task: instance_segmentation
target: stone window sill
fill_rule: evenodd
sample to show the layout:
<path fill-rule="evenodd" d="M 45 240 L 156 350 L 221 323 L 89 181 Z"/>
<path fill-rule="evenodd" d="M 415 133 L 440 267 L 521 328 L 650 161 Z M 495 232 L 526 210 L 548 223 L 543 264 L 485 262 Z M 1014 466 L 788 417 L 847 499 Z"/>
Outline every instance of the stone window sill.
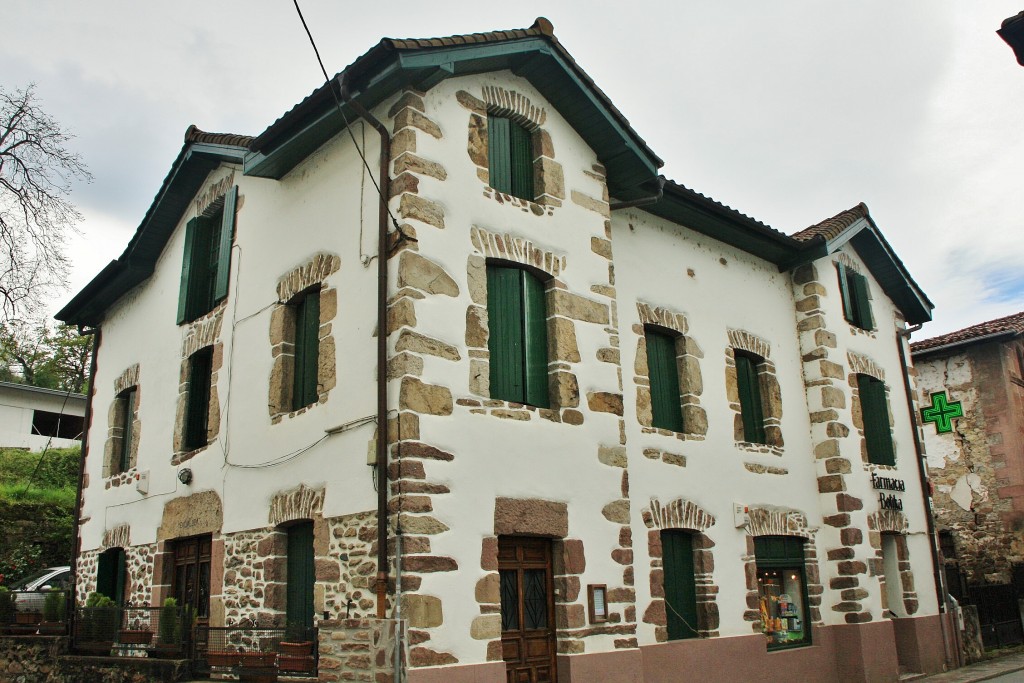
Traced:
<path fill-rule="evenodd" d="M 741 441 L 735 443 L 736 448 L 743 451 L 754 453 L 759 453 L 781 457 L 784 453 L 784 449 L 779 447 L 766 444 Z"/>

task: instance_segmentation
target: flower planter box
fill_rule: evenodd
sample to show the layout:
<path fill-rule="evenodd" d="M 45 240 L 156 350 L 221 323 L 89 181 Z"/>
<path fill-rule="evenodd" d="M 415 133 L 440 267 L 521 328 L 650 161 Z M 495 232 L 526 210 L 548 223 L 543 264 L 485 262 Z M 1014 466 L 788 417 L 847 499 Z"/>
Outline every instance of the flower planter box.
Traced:
<path fill-rule="evenodd" d="M 38 634 L 43 635 L 60 635 L 66 632 L 66 625 L 62 622 L 44 622 L 39 623 Z"/>
<path fill-rule="evenodd" d="M 242 667 L 251 668 L 260 668 L 275 667 L 277 654 L 274 652 L 244 652 L 239 654 L 239 662 Z"/>
<path fill-rule="evenodd" d="M 122 644 L 131 645 L 146 645 L 151 644 L 154 632 L 146 630 L 119 630 L 118 642 Z"/>
<path fill-rule="evenodd" d="M 233 667 L 238 665 L 240 658 L 239 653 L 235 652 L 221 651 L 208 651 L 206 654 L 207 663 L 211 666 L 220 667 Z"/>
<path fill-rule="evenodd" d="M 283 641 L 279 643 L 279 654 L 296 657 L 307 656 L 311 654 L 313 645 L 312 641 L 293 642 Z"/>
<path fill-rule="evenodd" d="M 308 673 L 314 670 L 315 661 L 313 657 L 309 655 L 298 656 L 281 654 L 278 659 L 278 669 L 283 672 L 299 672 Z"/>
<path fill-rule="evenodd" d="M 15 623 L 21 625 L 35 625 L 42 622 L 42 614 L 37 612 L 17 612 L 15 616 Z"/>
<path fill-rule="evenodd" d="M 245 683 L 277 683 L 278 679 L 278 674 L 276 669 L 272 668 L 262 668 L 248 669 L 242 668 L 238 670 L 239 681 Z"/>

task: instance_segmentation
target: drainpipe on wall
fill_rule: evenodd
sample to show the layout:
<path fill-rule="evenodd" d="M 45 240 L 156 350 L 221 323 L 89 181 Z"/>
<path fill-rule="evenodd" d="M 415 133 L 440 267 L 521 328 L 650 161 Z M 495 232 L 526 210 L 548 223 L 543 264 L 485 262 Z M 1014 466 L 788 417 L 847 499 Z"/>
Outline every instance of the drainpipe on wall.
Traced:
<path fill-rule="evenodd" d="M 69 593 L 69 607 L 67 614 L 69 625 L 69 633 L 73 634 L 76 611 L 74 607 L 77 603 L 77 568 L 80 549 L 80 521 L 82 509 L 83 487 L 89 430 L 91 426 L 92 409 L 94 392 L 93 388 L 97 365 L 98 350 L 101 342 L 101 332 L 100 327 L 88 330 L 79 325 L 79 332 L 80 336 L 92 335 L 93 339 L 88 384 L 88 393 L 84 417 L 76 496 L 73 540 L 71 562 L 71 579 Z"/>
<path fill-rule="evenodd" d="M 387 360 L 387 298 L 388 272 L 387 268 L 388 204 L 390 177 L 390 136 L 385 126 L 357 101 L 349 98 L 346 70 L 339 84 L 341 102 L 350 105 L 357 115 L 378 131 L 381 138 L 379 180 L 379 201 L 377 319 L 377 420 L 376 463 L 378 496 L 377 517 L 377 542 L 376 615 L 378 619 L 386 619 L 386 607 L 388 576 L 387 529 L 387 454 L 388 429 L 387 386 L 386 366 Z"/>
<path fill-rule="evenodd" d="M 951 657 L 948 629 L 949 602 L 943 574 L 940 568 L 931 498 L 931 490 L 924 451 L 919 434 L 917 416 L 914 404 L 913 392 L 903 340 L 922 328 L 922 323 L 903 330 L 897 330 L 896 340 L 910 421 L 923 499 L 929 545 L 933 568 L 933 579 L 935 584 L 940 610 L 940 626 L 943 638 L 944 654 L 947 664 L 955 661 L 958 669 L 962 665 L 958 647 Z"/>

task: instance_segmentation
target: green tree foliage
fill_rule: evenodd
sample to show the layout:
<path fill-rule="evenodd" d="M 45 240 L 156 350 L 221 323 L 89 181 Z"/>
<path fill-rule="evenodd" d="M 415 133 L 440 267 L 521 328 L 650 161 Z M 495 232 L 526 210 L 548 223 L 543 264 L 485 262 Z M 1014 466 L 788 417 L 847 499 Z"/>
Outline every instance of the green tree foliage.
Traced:
<path fill-rule="evenodd" d="M 44 320 L 29 321 L 19 320 L 6 322 L 0 326 L 0 381 L 22 383 L 38 387 L 83 393 L 90 359 L 92 341 L 90 337 L 79 335 L 75 327 L 60 323 L 54 327 Z"/>

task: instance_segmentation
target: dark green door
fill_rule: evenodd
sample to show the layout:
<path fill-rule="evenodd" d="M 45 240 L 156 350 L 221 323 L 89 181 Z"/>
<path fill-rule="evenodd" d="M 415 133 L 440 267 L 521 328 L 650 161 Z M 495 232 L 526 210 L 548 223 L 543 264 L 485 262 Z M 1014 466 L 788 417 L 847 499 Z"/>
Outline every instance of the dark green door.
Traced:
<path fill-rule="evenodd" d="M 296 624 L 308 629 L 312 628 L 314 615 L 313 592 L 315 577 L 313 542 L 313 522 L 302 522 L 287 528 L 287 604 L 286 609 L 287 621 L 290 626 Z"/>
<path fill-rule="evenodd" d="M 126 564 L 124 548 L 110 548 L 102 553 L 99 557 L 97 571 L 97 592 L 114 600 L 120 607 L 124 602 Z"/>
<path fill-rule="evenodd" d="M 664 587 L 666 606 L 668 636 L 669 640 L 692 638 L 697 636 L 697 616 L 692 534 L 678 530 L 663 530 L 661 536 L 663 553 Z"/>

